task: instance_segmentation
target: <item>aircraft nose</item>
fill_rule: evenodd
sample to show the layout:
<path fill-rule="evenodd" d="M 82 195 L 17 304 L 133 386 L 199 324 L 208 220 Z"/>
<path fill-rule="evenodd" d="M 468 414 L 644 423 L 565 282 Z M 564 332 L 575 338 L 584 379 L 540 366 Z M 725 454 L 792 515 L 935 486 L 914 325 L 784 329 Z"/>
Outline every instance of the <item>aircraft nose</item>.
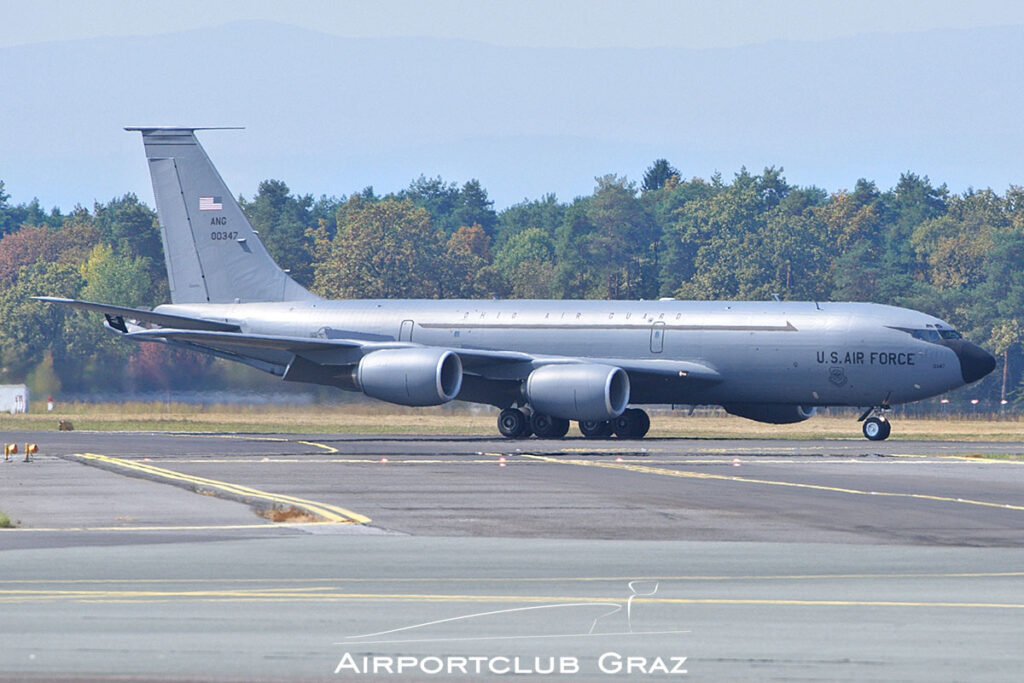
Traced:
<path fill-rule="evenodd" d="M 956 340 L 961 342 L 952 347 L 960 362 L 962 376 L 966 384 L 970 384 L 984 377 L 994 370 L 997 361 L 994 356 L 979 346 L 968 341 Z"/>

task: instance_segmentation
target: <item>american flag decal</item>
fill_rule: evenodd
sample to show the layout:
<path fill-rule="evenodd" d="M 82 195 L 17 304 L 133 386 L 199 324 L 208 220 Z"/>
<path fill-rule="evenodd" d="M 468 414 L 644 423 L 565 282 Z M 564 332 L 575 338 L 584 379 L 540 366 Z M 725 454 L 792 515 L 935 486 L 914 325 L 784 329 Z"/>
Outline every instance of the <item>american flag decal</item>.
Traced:
<path fill-rule="evenodd" d="M 200 211 L 223 210 L 222 197 L 216 196 L 201 196 L 199 199 L 199 207 Z"/>

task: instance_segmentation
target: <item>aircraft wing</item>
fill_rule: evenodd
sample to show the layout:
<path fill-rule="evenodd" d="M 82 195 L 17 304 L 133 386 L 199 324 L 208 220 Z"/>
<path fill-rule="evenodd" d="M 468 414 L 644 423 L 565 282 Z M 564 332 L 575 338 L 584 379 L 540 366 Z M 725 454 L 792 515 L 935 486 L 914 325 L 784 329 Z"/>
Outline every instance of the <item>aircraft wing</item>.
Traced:
<path fill-rule="evenodd" d="M 349 364 L 357 362 L 364 355 L 373 351 L 385 349 L 419 347 L 423 345 L 410 342 L 383 342 L 354 339 L 329 339 L 249 334 L 191 329 L 148 329 L 131 332 L 126 336 L 138 340 L 161 340 L 187 342 L 205 347 L 237 353 L 243 349 L 282 351 L 302 356 L 311 361 L 326 364 Z M 466 369 L 498 363 L 521 363 L 534 361 L 534 356 L 517 352 L 451 348 L 453 352 L 459 355 Z"/>
<path fill-rule="evenodd" d="M 40 301 L 57 304 L 90 311 L 102 313 L 108 317 L 108 321 L 113 318 L 122 318 L 121 324 L 117 329 L 124 332 L 123 320 L 132 320 L 180 329 L 195 330 L 205 330 L 227 332 L 236 332 L 240 330 L 237 325 L 183 316 L 164 314 L 142 309 L 137 309 L 93 302 L 55 297 L 32 297 Z"/>
<path fill-rule="evenodd" d="M 588 359 L 588 362 L 597 362 L 619 367 L 626 371 L 632 378 L 636 376 L 644 376 L 654 379 L 685 379 L 716 383 L 722 381 L 723 377 L 718 371 L 707 365 L 693 361 L 650 359 Z"/>
<path fill-rule="evenodd" d="M 311 362 L 323 365 L 349 365 L 357 363 L 362 356 L 381 349 L 419 347 L 423 345 L 411 342 L 383 342 L 354 339 L 328 339 L 250 334 L 192 329 L 149 329 L 130 332 L 125 336 L 138 340 L 162 340 L 194 344 L 202 347 L 232 354 L 244 354 L 248 351 L 296 354 Z M 686 379 L 710 382 L 721 382 L 721 376 L 716 370 L 699 362 L 652 359 L 584 358 L 557 356 L 541 356 L 511 351 L 453 347 L 448 349 L 459 356 L 467 372 L 489 378 L 502 380 L 523 379 L 536 367 L 552 364 L 569 364 L 582 362 L 599 363 L 620 367 L 632 376 L 650 379 Z"/>

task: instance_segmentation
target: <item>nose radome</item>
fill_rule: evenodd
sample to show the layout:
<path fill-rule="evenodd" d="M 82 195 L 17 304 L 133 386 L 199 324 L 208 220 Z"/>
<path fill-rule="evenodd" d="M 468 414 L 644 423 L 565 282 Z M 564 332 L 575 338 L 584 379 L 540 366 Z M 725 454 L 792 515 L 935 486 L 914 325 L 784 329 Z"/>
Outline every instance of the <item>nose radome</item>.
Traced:
<path fill-rule="evenodd" d="M 954 349 L 960 361 L 962 375 L 965 383 L 969 384 L 979 380 L 994 370 L 996 363 L 995 357 L 978 345 L 964 341 L 958 348 Z"/>

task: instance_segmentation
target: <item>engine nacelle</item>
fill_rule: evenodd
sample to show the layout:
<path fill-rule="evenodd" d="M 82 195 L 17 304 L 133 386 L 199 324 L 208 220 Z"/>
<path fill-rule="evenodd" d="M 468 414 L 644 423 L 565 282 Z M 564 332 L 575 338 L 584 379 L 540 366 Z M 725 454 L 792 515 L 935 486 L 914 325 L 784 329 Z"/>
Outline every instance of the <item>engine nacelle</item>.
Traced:
<path fill-rule="evenodd" d="M 816 413 L 816 407 L 786 404 L 733 403 L 731 404 L 723 404 L 723 408 L 730 414 L 761 422 L 775 424 L 787 424 L 799 422 L 809 419 Z"/>
<path fill-rule="evenodd" d="M 624 411 L 629 401 L 630 388 L 628 376 L 622 368 L 596 364 L 553 364 L 538 367 L 527 378 L 525 392 L 530 405 L 537 411 L 554 417 L 575 420 L 609 420 L 618 416 Z"/>
<path fill-rule="evenodd" d="M 461 361 L 455 353 L 443 349 L 423 348 L 397 348 L 374 351 L 363 357 L 359 363 L 355 374 L 357 382 L 362 391 L 369 396 L 397 404 L 412 406 L 423 406 L 438 405 L 454 400 L 461 388 L 463 374 Z"/>

